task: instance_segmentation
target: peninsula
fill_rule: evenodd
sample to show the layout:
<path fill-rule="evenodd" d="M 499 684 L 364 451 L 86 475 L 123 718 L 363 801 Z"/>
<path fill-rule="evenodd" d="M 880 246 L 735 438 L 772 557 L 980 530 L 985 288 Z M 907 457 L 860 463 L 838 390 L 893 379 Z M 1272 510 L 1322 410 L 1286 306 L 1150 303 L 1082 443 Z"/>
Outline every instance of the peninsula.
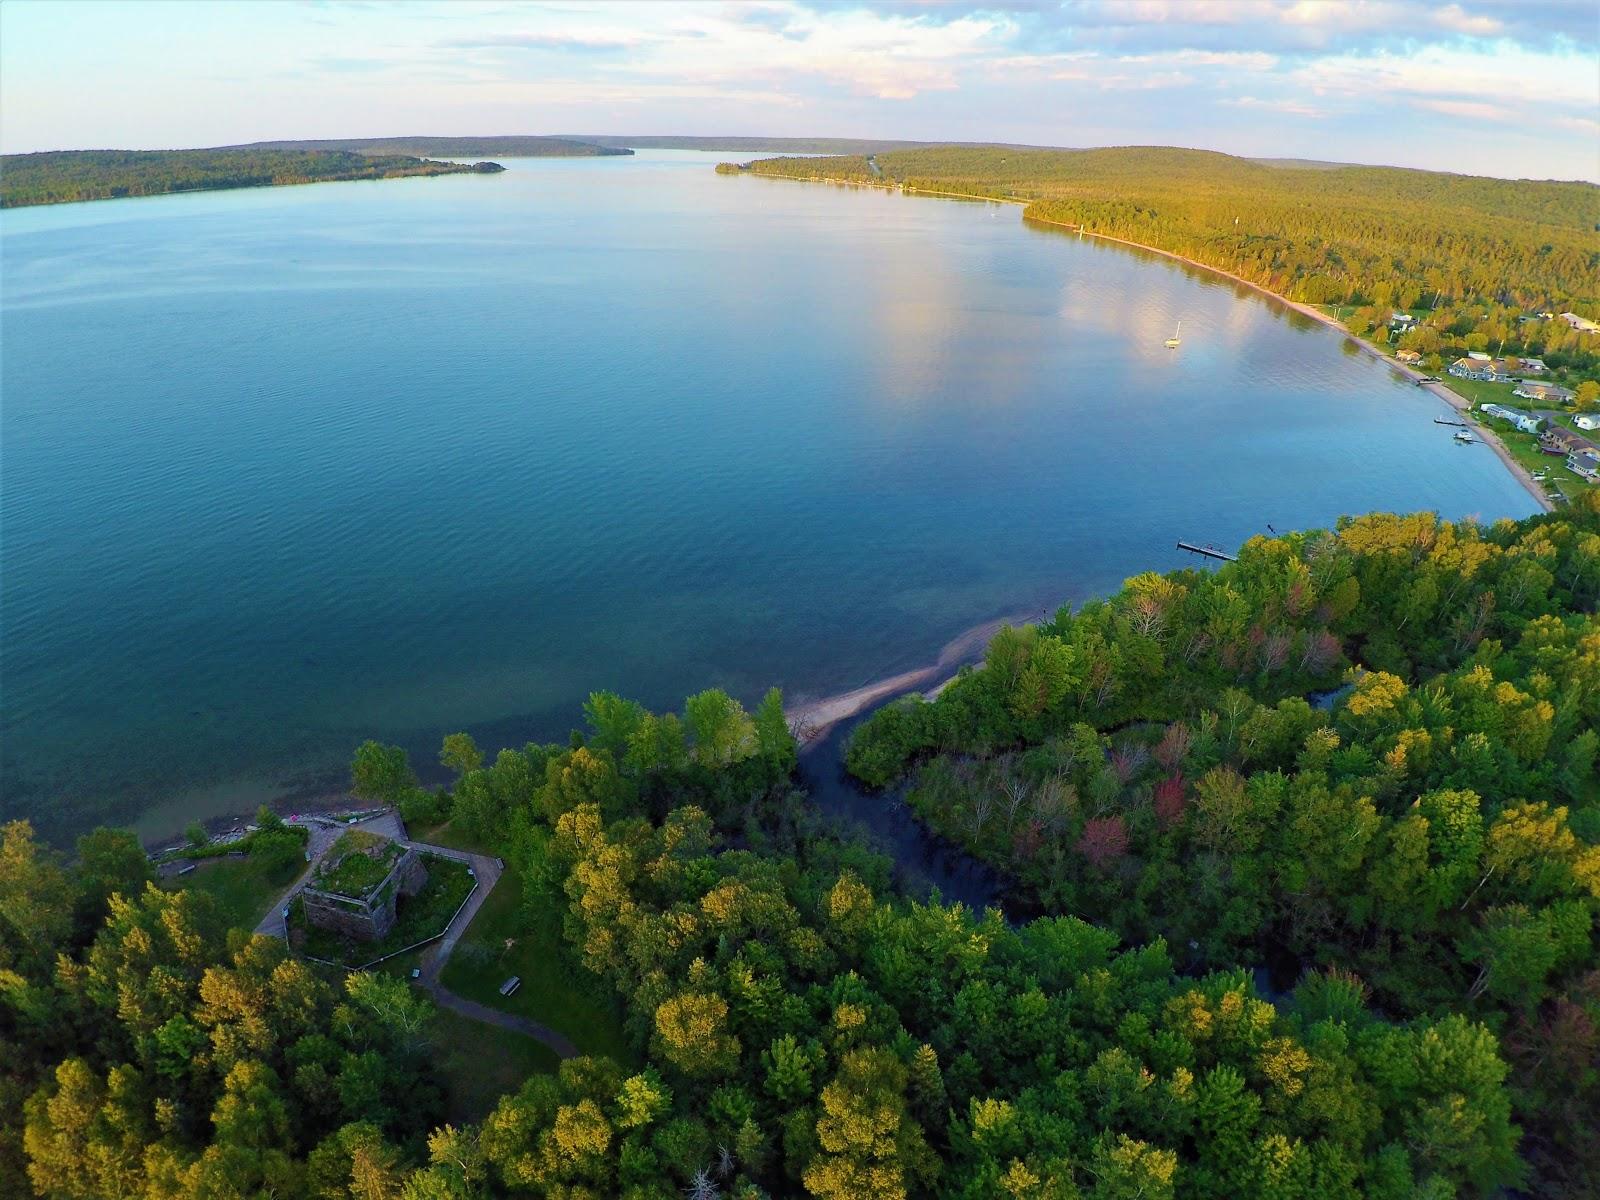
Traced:
<path fill-rule="evenodd" d="M 324 182 L 504 171 L 494 162 L 463 163 L 443 162 L 402 154 L 364 154 L 352 151 L 224 148 L 162 151 L 95 150 L 46 152 L 0 156 L 0 208 L 200 191 Z"/>

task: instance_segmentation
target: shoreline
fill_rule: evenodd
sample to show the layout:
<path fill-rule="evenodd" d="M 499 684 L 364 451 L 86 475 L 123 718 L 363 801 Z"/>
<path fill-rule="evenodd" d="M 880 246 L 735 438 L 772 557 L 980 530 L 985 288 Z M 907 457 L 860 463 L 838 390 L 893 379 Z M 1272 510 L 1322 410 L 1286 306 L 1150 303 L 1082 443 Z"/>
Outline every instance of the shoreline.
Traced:
<path fill-rule="evenodd" d="M 1242 285 L 1338 332 L 1365 352 L 1412 381 L 1416 385 L 1443 400 L 1459 413 L 1470 414 L 1473 404 L 1443 383 L 1426 382 L 1426 374 L 1383 353 L 1374 345 L 1349 333 L 1335 318 L 1311 305 L 1289 299 L 1241 276 L 1169 251 L 1120 238 L 1092 232 L 1066 223 L 1030 217 L 1025 220 L 1077 230 L 1086 236 L 1135 248 L 1162 256 Z M 1521 483 L 1543 511 L 1553 513 L 1555 506 L 1524 465 L 1517 461 L 1494 430 L 1481 426 L 1473 430 L 1495 453 L 1513 476 Z"/>
<path fill-rule="evenodd" d="M 797 751 L 803 754 L 819 745 L 836 725 L 883 701 L 909 694 L 932 678 L 939 681 L 922 693 L 932 699 L 953 681 L 962 667 L 979 660 L 994 634 L 1003 626 L 1033 623 L 1049 617 L 1048 612 L 1037 614 L 1030 611 L 994 618 L 967 629 L 946 644 L 931 664 L 870 682 L 858 688 L 808 701 L 787 709 L 785 714 L 797 743 Z"/>
<path fill-rule="evenodd" d="M 1472 403 L 1442 383 L 1424 382 L 1427 375 L 1385 354 L 1369 342 L 1351 335 L 1337 319 L 1304 302 L 1294 301 L 1237 274 L 1164 249 L 1085 229 L 1080 225 L 1027 215 L 1031 200 L 929 190 L 888 183 L 820 177 L 811 178 L 746 171 L 755 177 L 876 188 L 908 195 L 935 196 L 1023 206 L 1023 220 L 1075 231 L 1079 234 L 1149 252 L 1242 285 L 1337 332 L 1375 358 L 1464 414 L 1472 412 Z M 1520 483 L 1543 512 L 1555 512 L 1555 504 L 1525 466 L 1516 460 L 1495 431 L 1481 425 L 1472 430 L 1496 455 L 1512 476 Z"/>

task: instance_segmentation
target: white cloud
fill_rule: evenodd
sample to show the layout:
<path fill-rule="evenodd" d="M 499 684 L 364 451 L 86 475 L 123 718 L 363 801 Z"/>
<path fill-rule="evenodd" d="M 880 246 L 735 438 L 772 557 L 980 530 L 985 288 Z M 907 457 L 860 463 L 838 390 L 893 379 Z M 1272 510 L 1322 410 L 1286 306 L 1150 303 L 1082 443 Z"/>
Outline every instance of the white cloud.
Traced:
<path fill-rule="evenodd" d="M 1502 105 L 1496 105 L 1480 101 L 1422 99 L 1413 102 L 1416 107 L 1443 114 L 1483 121 L 1506 122 L 1515 119 L 1517 115 L 1514 111 Z"/>
<path fill-rule="evenodd" d="M 1593 138 L 1600 138 L 1600 121 L 1593 118 L 1570 116 L 1559 116 L 1551 119 L 1551 124 L 1560 128 L 1569 129 Z"/>
<path fill-rule="evenodd" d="M 1219 102 L 1227 106 L 1260 110 L 1318 119 L 1327 118 L 1330 114 L 1329 110 L 1310 105 L 1301 101 L 1280 99 L 1264 99 L 1253 96 L 1244 96 L 1224 98 Z"/>
<path fill-rule="evenodd" d="M 1295 82 L 1318 93 L 1360 96 L 1421 95 L 1439 98 L 1495 96 L 1524 103 L 1600 107 L 1600 78 L 1592 58 L 1586 55 L 1534 53 L 1501 42 L 1486 51 L 1439 46 L 1425 47 L 1410 55 L 1382 53 L 1361 56 L 1341 55 L 1314 60 L 1290 73 Z"/>

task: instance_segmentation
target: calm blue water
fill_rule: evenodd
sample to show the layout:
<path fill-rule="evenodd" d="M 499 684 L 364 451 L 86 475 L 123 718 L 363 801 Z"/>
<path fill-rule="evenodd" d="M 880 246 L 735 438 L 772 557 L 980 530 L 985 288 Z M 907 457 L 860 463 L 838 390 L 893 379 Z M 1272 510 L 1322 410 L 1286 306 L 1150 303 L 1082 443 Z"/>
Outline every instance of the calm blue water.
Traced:
<path fill-rule="evenodd" d="M 1178 536 L 1227 544 L 1376 507 L 1518 517 L 1534 506 L 1485 447 L 1459 447 L 1430 419 L 1443 408 L 1321 328 L 1250 293 L 1159 259 L 1021 223 L 1017 209 L 712 174 L 717 155 L 663 152 L 599 160 L 511 160 L 507 174 L 300 187 L 84 204 L 4 213 L 0 418 L 4 814 L 31 816 L 56 837 L 113 816 L 158 833 L 286 791 L 322 789 L 364 736 L 400 741 L 430 759 L 443 733 L 465 727 L 493 745 L 564 734 L 587 691 L 605 686 L 661 707 L 712 684 L 751 699 L 775 682 L 793 699 L 829 693 L 929 661 L 942 643 L 981 620 L 1104 592 L 1135 571 L 1196 564 L 1172 548 Z M 1161 347 L 1181 317 L 1183 348 Z"/>

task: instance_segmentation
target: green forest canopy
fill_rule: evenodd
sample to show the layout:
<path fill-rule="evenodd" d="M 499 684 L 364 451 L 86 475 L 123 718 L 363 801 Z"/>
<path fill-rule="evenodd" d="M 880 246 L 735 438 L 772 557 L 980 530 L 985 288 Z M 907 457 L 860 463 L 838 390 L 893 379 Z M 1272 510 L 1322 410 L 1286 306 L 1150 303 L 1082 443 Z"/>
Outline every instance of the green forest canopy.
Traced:
<path fill-rule="evenodd" d="M 1084 150 L 1035 150 L 989 147 L 938 147 L 900 150 L 875 156 L 876 173 L 864 157 L 758 160 L 747 167 L 756 174 L 897 184 L 906 188 L 1022 201 L 1027 216 L 1062 223 L 1174 253 L 1235 274 L 1287 297 L 1314 303 L 1391 303 L 1402 309 L 1442 301 L 1491 303 L 1600 316 L 1600 188 L 1588 183 L 1502 180 L 1387 167 L 1268 164 L 1206 151 L 1145 147 Z"/>
<path fill-rule="evenodd" d="M 795 749 L 776 690 L 753 712 L 713 690 L 664 715 L 598 692 L 569 743 L 504 750 L 489 764 L 461 734 L 441 754 L 458 779 L 446 794 L 421 793 L 399 751 L 363 747 L 356 789 L 497 850 L 524 873 L 531 909 L 563 911 L 568 952 L 622 998 L 636 1062 L 579 1057 L 507 1094 L 479 1125 L 443 1126 L 426 999 L 392 976 L 321 977 L 274 940 L 227 931 L 200 892 L 156 890 L 132 834 L 97 830 L 64 867 L 18 821 L 0 837 L 0 1192 L 49 1197 L 563 1197 L 1079 1197 L 1103 1199 L 1492 1197 L 1508 1185 L 1575 1200 L 1600 1186 L 1600 986 L 1594 925 L 1600 905 L 1600 617 L 1600 492 L 1568 511 L 1489 526 L 1374 514 L 1326 531 L 1256 539 L 1220 571 L 1140 575 L 1107 600 L 995 638 L 985 663 L 932 701 L 893 705 L 861 727 L 849 746 L 850 768 L 876 783 L 914 772 L 910 800 L 935 825 L 1003 869 L 1042 914 L 1023 923 L 901 894 L 887 862 L 824 829 L 794 785 Z M 1303 697 L 1347 678 L 1354 686 L 1320 708 Z M 1251 968 L 1266 961 L 1285 977 L 1264 995 Z"/>
<path fill-rule="evenodd" d="M 304 150 L 207 149 L 203 150 L 141 151 L 98 150 L 49 152 L 0 156 L 0 207 L 7 207 L 163 194 L 173 192 L 496 171 L 504 169 L 493 163 L 462 164 L 433 161 L 401 154 L 366 155 L 348 151 Z"/>

